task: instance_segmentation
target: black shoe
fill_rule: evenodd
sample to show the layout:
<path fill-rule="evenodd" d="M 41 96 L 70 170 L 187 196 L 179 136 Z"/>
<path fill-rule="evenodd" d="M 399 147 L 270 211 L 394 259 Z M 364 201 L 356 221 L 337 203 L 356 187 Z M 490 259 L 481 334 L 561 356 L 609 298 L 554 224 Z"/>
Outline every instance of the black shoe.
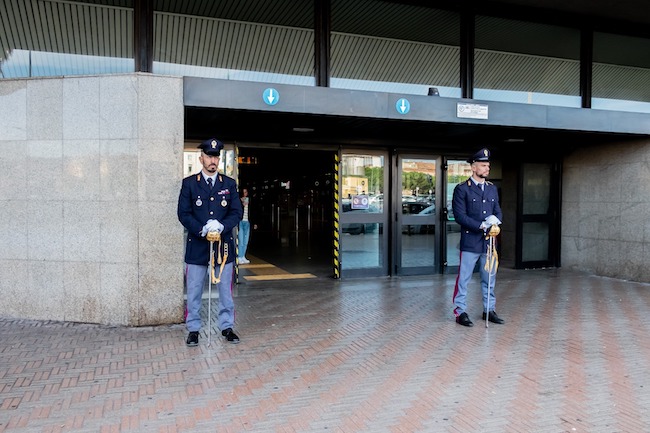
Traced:
<path fill-rule="evenodd" d="M 473 326 L 473 322 L 469 319 L 469 317 L 467 313 L 463 312 L 463 313 L 456 317 L 456 322 L 461 325 L 464 326 L 471 327 Z"/>
<path fill-rule="evenodd" d="M 489 311 L 488 321 L 497 324 L 504 324 L 505 322 L 503 319 L 499 318 L 496 312 L 494 311 Z M 485 320 L 486 318 L 486 313 L 484 312 L 481 319 Z"/>
<path fill-rule="evenodd" d="M 191 333 L 190 331 L 186 341 L 187 346 L 194 347 L 192 346 L 197 346 L 199 341 L 199 332 L 197 331 L 192 331 Z"/>
<path fill-rule="evenodd" d="M 231 328 L 226 329 L 222 331 L 222 336 L 226 337 L 227 341 L 231 343 L 236 344 L 240 342 L 240 341 L 239 337 L 235 334 Z"/>

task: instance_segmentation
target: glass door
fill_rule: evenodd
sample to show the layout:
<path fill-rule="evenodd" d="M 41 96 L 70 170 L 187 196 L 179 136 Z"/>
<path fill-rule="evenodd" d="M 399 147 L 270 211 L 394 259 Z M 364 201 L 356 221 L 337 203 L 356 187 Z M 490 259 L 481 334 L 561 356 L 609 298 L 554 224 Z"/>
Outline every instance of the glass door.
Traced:
<path fill-rule="evenodd" d="M 388 212 L 390 201 L 385 193 L 388 177 L 386 166 L 387 154 L 380 152 L 359 152 L 348 151 L 342 154 L 340 168 L 340 255 L 341 277 L 388 276 L 388 241 L 386 236 L 388 224 Z"/>
<path fill-rule="evenodd" d="M 518 205 L 520 217 L 517 229 L 519 242 L 517 250 L 516 263 L 516 268 L 535 268 L 559 265 L 559 247 L 557 231 L 557 217 L 559 206 L 559 169 L 551 163 L 523 163 L 521 167 L 520 180 L 520 191 Z"/>
<path fill-rule="evenodd" d="M 470 166 L 465 160 L 447 160 L 446 165 L 445 194 L 444 194 L 442 219 L 444 224 L 445 235 L 443 239 L 442 251 L 444 255 L 443 261 L 443 273 L 457 273 L 460 262 L 460 225 L 456 222 L 453 214 L 452 203 L 454 189 L 456 185 L 467 180 L 472 174 Z"/>
<path fill-rule="evenodd" d="M 436 229 L 438 218 L 436 203 L 436 177 L 439 161 L 438 157 L 427 157 L 404 155 L 398 155 L 394 191 L 394 208 L 396 225 L 395 260 L 395 274 L 400 275 L 431 274 L 439 272 L 439 235 Z"/>

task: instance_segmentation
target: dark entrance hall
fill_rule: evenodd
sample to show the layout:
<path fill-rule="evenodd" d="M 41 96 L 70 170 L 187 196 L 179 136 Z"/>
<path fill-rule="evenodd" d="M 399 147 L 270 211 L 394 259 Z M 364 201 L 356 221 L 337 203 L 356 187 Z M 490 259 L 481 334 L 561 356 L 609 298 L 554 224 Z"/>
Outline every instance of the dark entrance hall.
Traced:
<path fill-rule="evenodd" d="M 256 262 L 268 263 L 293 274 L 310 273 L 317 277 L 332 277 L 332 233 L 334 151 L 241 147 L 239 153 L 239 189 L 247 188 L 249 192 L 251 232 L 247 255 L 253 257 L 250 265 L 241 267 L 244 275 L 247 269 L 254 269 Z"/>

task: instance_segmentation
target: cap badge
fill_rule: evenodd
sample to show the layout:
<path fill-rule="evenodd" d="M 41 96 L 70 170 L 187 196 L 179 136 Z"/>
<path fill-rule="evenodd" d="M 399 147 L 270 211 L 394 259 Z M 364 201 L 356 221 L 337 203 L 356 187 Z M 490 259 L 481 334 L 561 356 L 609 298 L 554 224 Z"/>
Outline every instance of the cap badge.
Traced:
<path fill-rule="evenodd" d="M 217 147 L 217 143 L 216 140 L 212 140 L 211 145 L 212 149 L 214 149 Z"/>
<path fill-rule="evenodd" d="M 483 151 L 484 156 L 488 157 L 486 156 L 488 156 L 488 151 L 489 150 L 485 149 Z"/>

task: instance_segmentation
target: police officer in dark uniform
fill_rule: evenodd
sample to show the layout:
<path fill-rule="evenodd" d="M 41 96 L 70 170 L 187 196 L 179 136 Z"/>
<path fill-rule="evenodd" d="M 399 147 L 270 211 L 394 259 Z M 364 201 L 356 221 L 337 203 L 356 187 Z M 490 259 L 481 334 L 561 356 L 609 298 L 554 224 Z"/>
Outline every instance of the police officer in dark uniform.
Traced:
<path fill-rule="evenodd" d="M 453 296 L 454 312 L 457 323 L 464 326 L 474 326 L 466 311 L 467 288 L 472 276 L 477 260 L 479 265 L 483 298 L 483 320 L 488 319 L 491 323 L 503 324 L 504 322 L 494 311 L 496 298 L 494 293 L 495 275 L 490 275 L 485 268 L 488 244 L 486 233 L 492 226 L 501 224 L 502 212 L 500 207 L 497 187 L 493 183 L 486 180 L 490 170 L 490 151 L 484 147 L 466 161 L 471 164 L 472 176 L 464 182 L 457 185 L 454 190 L 452 206 L 455 220 L 461 227 L 460 254 L 460 265 Z"/>
<path fill-rule="evenodd" d="M 218 319 L 222 334 L 230 343 L 239 343 L 239 338 L 234 332 L 235 309 L 232 295 L 233 273 L 233 264 L 236 259 L 236 253 L 232 231 L 242 218 L 243 212 L 235 180 L 217 172 L 220 154 L 224 146 L 219 140 L 213 138 L 203 142 L 198 146 L 201 150 L 200 161 L 203 167 L 201 172 L 183 179 L 178 204 L 178 219 L 187 230 L 187 237 L 185 257 L 186 267 L 187 309 L 186 326 L 189 332 L 186 343 L 189 347 L 198 345 L 201 322 L 200 312 L 202 295 L 206 279 L 212 271 L 212 266 L 208 266 L 210 259 L 210 242 L 205 238 L 208 232 L 218 232 L 221 240 L 213 242 L 215 253 L 214 273 L 221 276 L 217 286 L 219 292 Z"/>

